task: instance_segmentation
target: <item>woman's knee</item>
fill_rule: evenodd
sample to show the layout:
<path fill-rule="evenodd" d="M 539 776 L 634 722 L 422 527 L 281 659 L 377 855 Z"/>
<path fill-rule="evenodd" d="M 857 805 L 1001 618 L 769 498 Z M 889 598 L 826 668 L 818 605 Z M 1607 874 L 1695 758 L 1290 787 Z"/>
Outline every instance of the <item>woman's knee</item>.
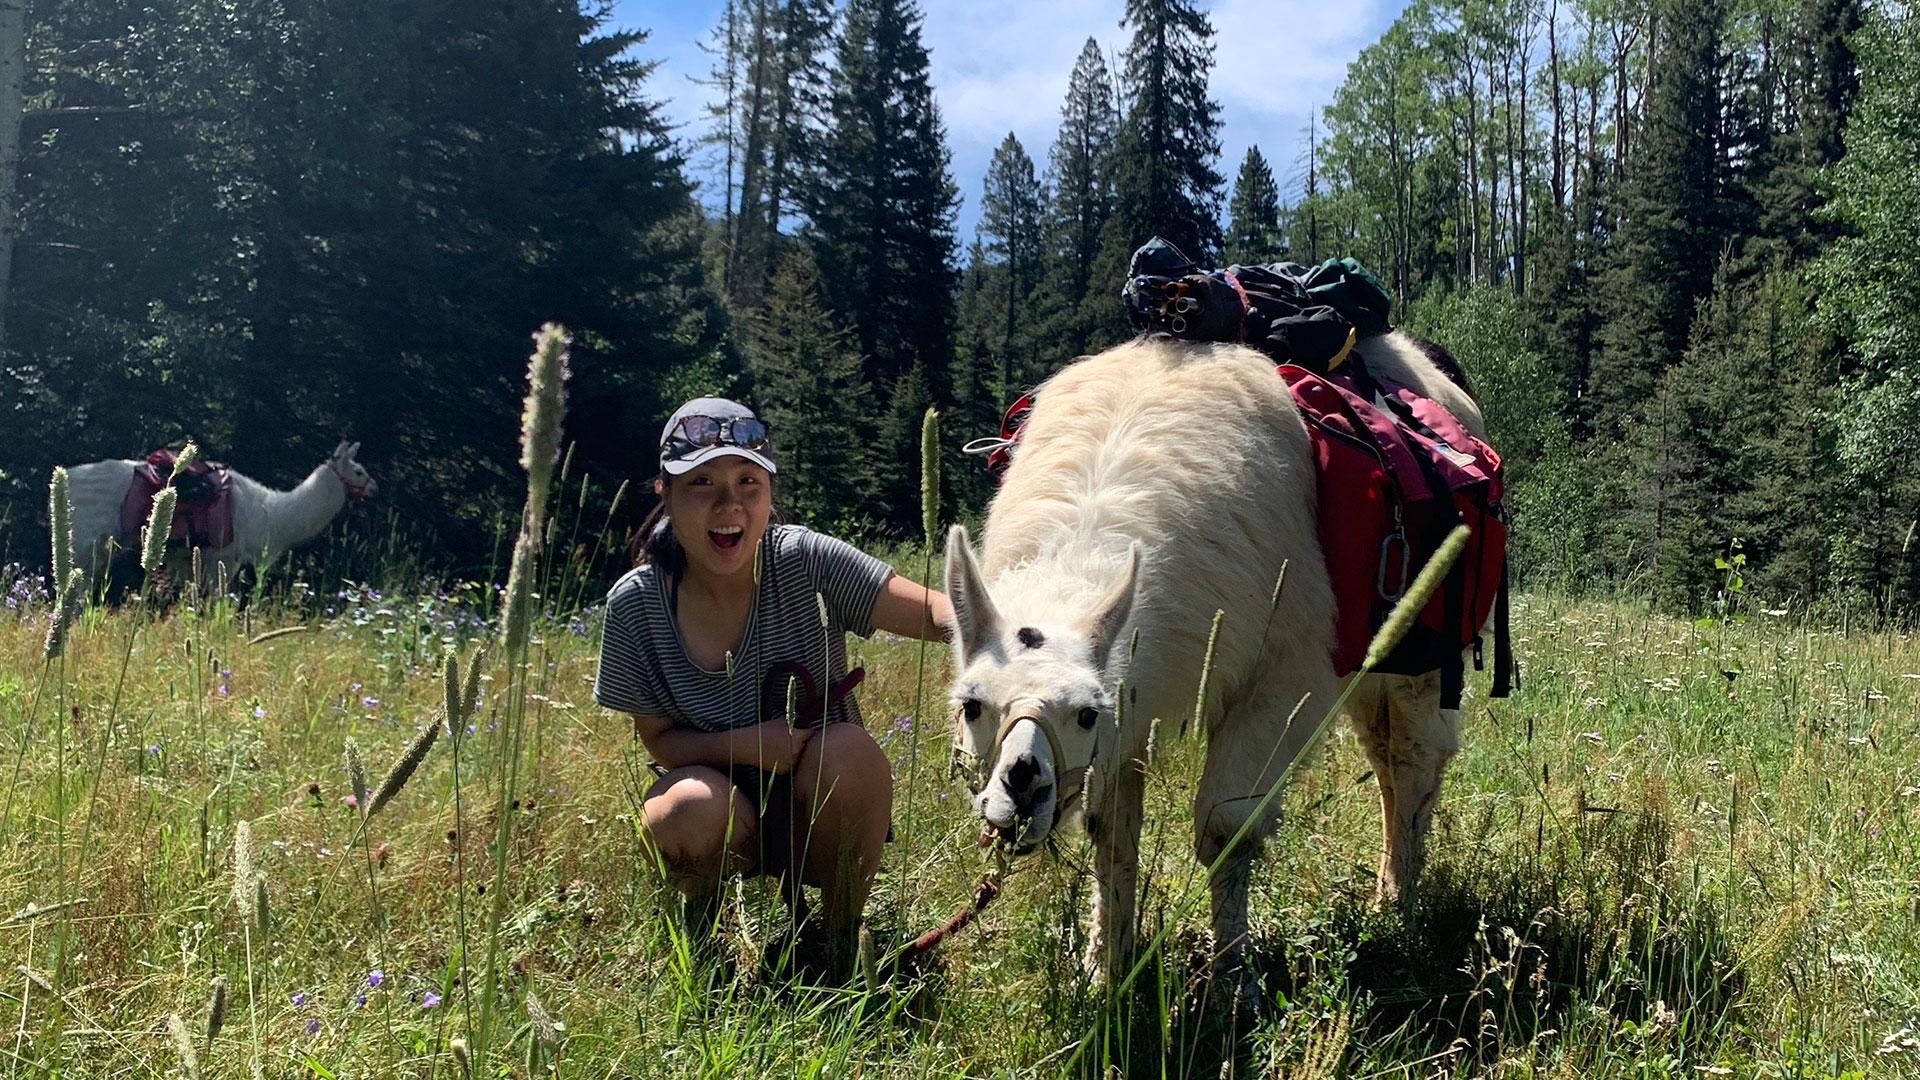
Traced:
<path fill-rule="evenodd" d="M 677 861 L 713 858 L 728 850 L 739 850 L 752 841 L 757 823 L 750 804 L 738 793 L 725 774 L 714 769 L 696 766 L 672 770 L 658 781 L 644 802 L 645 830 L 664 858 Z"/>
<path fill-rule="evenodd" d="M 856 724 L 840 723 L 823 728 L 808 744 L 797 762 L 792 774 L 796 802 L 817 812 L 836 809 L 867 810 L 880 814 L 890 813 L 893 786 L 889 760 L 872 736 Z"/>

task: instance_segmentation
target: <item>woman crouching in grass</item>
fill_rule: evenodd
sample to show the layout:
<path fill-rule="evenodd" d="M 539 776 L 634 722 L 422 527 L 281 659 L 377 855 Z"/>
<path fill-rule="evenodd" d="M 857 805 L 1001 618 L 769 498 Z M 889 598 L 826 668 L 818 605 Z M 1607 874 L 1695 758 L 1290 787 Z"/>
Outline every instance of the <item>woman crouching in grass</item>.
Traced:
<path fill-rule="evenodd" d="M 883 629 L 914 638 L 943 639 L 953 619 L 947 597 L 896 575 L 888 565 L 840 540 L 771 520 L 771 482 L 776 471 L 766 425 L 744 406 L 721 398 L 698 398 L 679 408 L 662 431 L 656 493 L 663 498 L 643 529 L 639 562 L 610 591 L 594 699 L 606 708 L 629 713 L 660 775 L 644 803 L 645 830 L 671 884 L 686 898 L 689 927 L 710 928 L 714 899 L 731 873 L 778 875 L 797 924 L 804 919 L 803 884 L 821 887 L 830 967 L 847 971 L 859 918 L 881 859 L 892 808 L 892 780 L 887 756 L 863 727 L 847 668 L 845 635 Z"/>

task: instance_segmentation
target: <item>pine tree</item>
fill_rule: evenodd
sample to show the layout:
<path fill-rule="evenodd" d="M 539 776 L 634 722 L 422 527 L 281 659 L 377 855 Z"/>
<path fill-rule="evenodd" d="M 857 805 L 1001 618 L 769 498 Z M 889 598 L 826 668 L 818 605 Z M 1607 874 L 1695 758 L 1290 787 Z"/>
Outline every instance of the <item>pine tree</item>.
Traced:
<path fill-rule="evenodd" d="M 1225 259 L 1229 263 L 1249 265 L 1273 261 L 1285 255 L 1280 233 L 1278 190 L 1270 168 L 1257 146 L 1250 146 L 1240 168 L 1229 209 L 1230 222 L 1226 237 Z"/>
<path fill-rule="evenodd" d="M 742 87 L 748 56 L 739 0 L 726 0 L 719 22 L 699 48 L 713 58 L 707 79 L 701 81 L 716 96 L 703 109 L 709 124 L 698 140 L 716 156 L 721 173 L 722 211 L 718 237 L 720 251 L 716 262 L 720 290 L 730 292 L 738 251 L 738 232 L 736 214 L 739 204 L 737 183 L 743 154 Z"/>
<path fill-rule="evenodd" d="M 1112 78 L 1097 42 L 1089 37 L 1074 65 L 1061 115 L 1061 124 L 1050 152 L 1046 185 L 1050 198 L 1047 208 L 1047 289 L 1054 317 L 1042 335 L 1042 367 L 1050 371 L 1090 349 L 1106 298 L 1106 289 L 1095 289 L 1094 270 L 1102 233 L 1112 209 L 1110 158 L 1118 120 L 1114 103 Z"/>
<path fill-rule="evenodd" d="M 1125 53 L 1124 80 L 1128 103 L 1113 154 L 1114 211 L 1105 226 L 1092 292 L 1115 297 L 1106 304 L 1116 329 L 1121 323 L 1117 297 L 1134 249 L 1154 236 L 1161 236 L 1202 265 L 1217 261 L 1222 248 L 1218 216 L 1222 178 L 1214 168 L 1219 154 L 1219 105 L 1208 97 L 1208 79 L 1213 57 L 1213 25 L 1193 0 L 1128 0 L 1123 26 L 1132 27 L 1132 38 Z"/>
<path fill-rule="evenodd" d="M 1041 218 L 1044 194 L 1035 176 L 1034 165 L 1015 135 L 1009 133 L 995 152 L 985 177 L 978 234 L 1002 315 L 994 339 L 1000 373 L 994 384 L 994 400 L 1010 400 L 1016 387 L 1035 379 L 1033 329 L 1045 316 L 1039 285 L 1044 241 Z"/>
<path fill-rule="evenodd" d="M 803 518 L 824 528 L 843 527 L 869 506 L 863 482 L 870 469 L 858 456 L 866 443 L 851 435 L 872 421 L 872 399 L 850 331 L 836 324 L 822 305 L 819 270 L 804 246 L 794 246 L 770 282 L 767 303 L 748 323 L 747 355 L 759 412 L 766 419 L 779 454 L 781 502 Z"/>
<path fill-rule="evenodd" d="M 829 112 L 829 73 L 825 60 L 832 23 L 830 0 L 743 0 L 747 5 L 742 103 L 743 118 L 742 199 L 735 281 L 730 292 L 737 306 L 750 309 L 757 303 L 783 249 L 782 226 L 817 182 Z"/>
<path fill-rule="evenodd" d="M 1696 303 L 1711 287 L 1724 233 L 1719 196 L 1724 170 L 1720 150 L 1721 0 L 1662 0 L 1659 37 L 1645 114 L 1624 196 L 1623 221 L 1609 253 L 1611 265 L 1605 285 L 1605 320 L 1592 383 L 1598 431 L 1616 435 L 1632 422 L 1632 415 L 1685 349 Z"/>
<path fill-rule="evenodd" d="M 943 411 L 942 430 L 950 436 L 948 445 L 961 445 L 973 439 L 997 435 L 1003 409 L 1011 403 L 1003 398 L 1000 353 L 994 346 L 1005 314 L 989 282 L 998 269 L 991 266 L 982 242 L 977 235 L 968 252 L 958 291 L 955 351 L 950 370 L 951 404 Z M 977 458 L 954 462 L 942 474 L 954 507 L 961 513 L 983 510 L 992 492 L 992 478 Z"/>
<path fill-rule="evenodd" d="M 911 0 L 851 0 L 843 16 L 832 94 L 832 126 L 820 167 L 820 182 L 809 194 L 808 214 L 831 310 L 853 330 L 870 380 L 892 411 L 936 401 L 946 380 L 952 331 L 954 219 L 957 197 L 949 175 L 943 129 L 932 98 L 919 7 Z M 919 412 L 892 418 L 886 437 L 901 441 L 882 444 L 877 465 L 881 505 L 893 507 L 892 523 L 905 529 L 914 519 Z"/>

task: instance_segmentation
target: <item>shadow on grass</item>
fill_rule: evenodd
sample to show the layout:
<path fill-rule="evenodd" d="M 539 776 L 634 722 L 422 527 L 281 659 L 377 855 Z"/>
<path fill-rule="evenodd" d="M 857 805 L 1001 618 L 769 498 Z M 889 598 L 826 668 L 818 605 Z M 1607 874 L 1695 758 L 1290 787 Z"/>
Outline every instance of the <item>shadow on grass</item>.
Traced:
<path fill-rule="evenodd" d="M 1489 1063 L 1556 1039 L 1564 1043 L 1614 1039 L 1622 1029 L 1664 1030 L 1683 1057 L 1710 1060 L 1746 987 L 1734 944 L 1712 900 L 1671 860 L 1671 825 L 1657 809 L 1636 812 L 1593 813 L 1551 850 L 1533 836 L 1523 852 L 1487 843 L 1491 822 L 1463 855 L 1435 860 L 1423 878 L 1420 903 L 1410 914 L 1374 911 L 1368 896 L 1340 895 L 1316 909 L 1308 923 L 1259 933 L 1249 949 L 1248 968 L 1261 984 L 1265 1005 L 1257 1020 L 1233 1014 L 1229 992 L 1207 980 L 1210 941 L 1197 929 L 1175 937 L 1157 982 L 1146 978 L 1107 1025 L 1109 1053 L 1092 1056 L 1121 1066 L 1127 1075 L 1216 1077 L 1230 1058 L 1234 1075 L 1258 1075 L 1275 1066 L 1329 1076 L 1363 1056 L 1398 1062 Z"/>

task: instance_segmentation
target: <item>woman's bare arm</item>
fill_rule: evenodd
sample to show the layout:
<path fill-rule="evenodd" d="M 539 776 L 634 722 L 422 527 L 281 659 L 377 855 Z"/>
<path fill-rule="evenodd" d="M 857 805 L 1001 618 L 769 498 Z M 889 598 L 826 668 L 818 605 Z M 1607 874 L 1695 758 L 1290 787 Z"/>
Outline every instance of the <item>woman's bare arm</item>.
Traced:
<path fill-rule="evenodd" d="M 704 765 L 722 769 L 734 765 L 748 766 L 778 774 L 789 771 L 816 729 L 792 729 L 783 718 L 721 732 L 704 732 L 653 714 L 632 714 L 636 733 L 658 765 L 670 769 L 693 765 Z"/>
<path fill-rule="evenodd" d="M 873 627 L 911 638 L 932 641 L 948 641 L 954 618 L 950 602 L 944 593 L 929 589 L 895 573 L 875 600 L 871 620 Z"/>

